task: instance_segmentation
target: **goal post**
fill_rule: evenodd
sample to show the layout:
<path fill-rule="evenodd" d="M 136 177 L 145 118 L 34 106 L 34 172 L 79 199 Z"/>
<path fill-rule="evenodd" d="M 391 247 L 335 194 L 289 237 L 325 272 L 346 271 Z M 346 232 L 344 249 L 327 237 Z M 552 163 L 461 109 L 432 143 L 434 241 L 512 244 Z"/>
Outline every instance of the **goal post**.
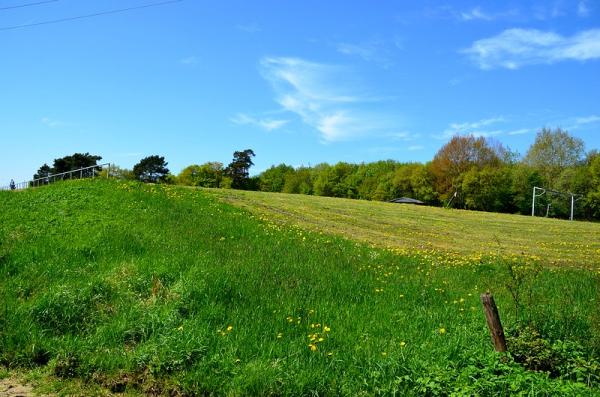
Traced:
<path fill-rule="evenodd" d="M 581 195 L 576 194 L 569 192 L 562 192 L 554 190 L 533 186 L 532 203 L 532 210 L 531 215 L 535 217 L 536 198 L 542 197 L 546 193 L 569 198 L 570 204 L 569 220 L 574 220 L 574 212 L 575 202 L 581 198 Z M 548 216 L 549 205 L 546 214 Z"/>

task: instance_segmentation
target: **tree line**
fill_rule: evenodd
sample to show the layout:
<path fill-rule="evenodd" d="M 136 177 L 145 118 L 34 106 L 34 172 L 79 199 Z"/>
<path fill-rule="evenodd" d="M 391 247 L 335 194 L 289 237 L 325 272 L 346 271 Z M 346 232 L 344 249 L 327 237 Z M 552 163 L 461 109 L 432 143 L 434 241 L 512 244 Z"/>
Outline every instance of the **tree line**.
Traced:
<path fill-rule="evenodd" d="M 546 188 L 546 193 L 536 199 L 536 215 L 567 218 L 570 212 L 571 193 L 576 195 L 575 217 L 582 219 L 600 219 L 600 156 L 596 150 L 586 152 L 582 141 L 559 128 L 553 129 L 545 128 L 538 132 L 534 142 L 523 157 L 489 138 L 467 135 L 454 136 L 439 150 L 431 161 L 424 163 L 385 160 L 360 164 L 344 162 L 295 167 L 285 164 L 274 165 L 256 176 L 250 177 L 249 172 L 255 153 L 250 149 L 235 152 L 229 165 L 214 161 L 187 166 L 177 175 L 170 174 L 164 157 L 154 155 L 143 159 L 130 170 L 114 167 L 112 175 L 125 179 L 215 188 L 229 188 L 385 201 L 400 197 L 411 197 L 431 205 L 476 210 L 531 215 L 532 191 L 534 186 Z"/>

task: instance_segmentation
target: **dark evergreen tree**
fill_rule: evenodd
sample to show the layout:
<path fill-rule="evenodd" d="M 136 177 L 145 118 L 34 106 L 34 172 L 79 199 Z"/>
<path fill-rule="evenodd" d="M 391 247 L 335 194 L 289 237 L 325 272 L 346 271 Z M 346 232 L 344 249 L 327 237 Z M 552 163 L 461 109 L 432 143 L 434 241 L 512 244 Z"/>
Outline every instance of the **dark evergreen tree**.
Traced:
<path fill-rule="evenodd" d="M 145 182 L 156 183 L 165 181 L 169 172 L 167 165 L 168 165 L 163 156 L 153 155 L 144 158 L 134 166 L 133 173 L 136 179 Z"/>
<path fill-rule="evenodd" d="M 252 159 L 256 154 L 250 149 L 245 149 L 247 150 L 234 152 L 233 159 L 226 169 L 226 173 L 232 180 L 231 187 L 237 189 L 249 189 L 250 186 L 249 169 L 253 164 Z"/>
<path fill-rule="evenodd" d="M 33 176 L 33 180 L 39 179 L 46 178 L 53 173 L 53 169 L 50 167 L 45 162 L 38 170 Z M 42 183 L 47 183 L 47 181 L 42 181 Z"/>
<path fill-rule="evenodd" d="M 53 167 L 51 167 L 46 164 L 40 167 L 33 177 L 33 179 L 47 178 L 49 175 L 63 173 L 83 168 L 96 166 L 98 162 L 103 157 L 96 155 L 92 155 L 86 152 L 87 153 L 75 153 L 72 155 L 54 159 Z M 92 168 L 73 175 L 73 177 L 88 177 L 94 175 L 99 170 Z M 40 183 L 48 183 L 48 181 L 43 181 Z"/>
<path fill-rule="evenodd" d="M 75 153 L 75 154 L 61 158 L 55 159 L 53 167 L 53 173 L 62 173 L 83 168 L 90 167 L 97 165 L 97 162 L 102 159 L 102 156 L 92 155 L 88 153 Z M 91 170 L 87 170 L 83 172 L 83 176 L 90 176 L 95 171 Z"/>

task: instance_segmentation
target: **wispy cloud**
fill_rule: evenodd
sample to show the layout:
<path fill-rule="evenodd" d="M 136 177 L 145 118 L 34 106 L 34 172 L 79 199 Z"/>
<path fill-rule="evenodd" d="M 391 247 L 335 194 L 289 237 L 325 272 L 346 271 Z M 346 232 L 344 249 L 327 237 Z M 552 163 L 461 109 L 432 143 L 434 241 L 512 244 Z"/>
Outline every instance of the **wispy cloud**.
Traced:
<path fill-rule="evenodd" d="M 253 125 L 261 128 L 267 131 L 273 131 L 278 129 L 282 127 L 287 124 L 290 120 L 280 119 L 261 119 L 255 118 L 243 113 L 240 113 L 229 120 L 234 123 L 240 125 Z"/>
<path fill-rule="evenodd" d="M 515 130 L 509 131 L 505 134 L 512 136 L 517 135 L 521 135 L 529 133 L 533 131 L 532 129 L 528 128 L 523 128 Z"/>
<path fill-rule="evenodd" d="M 553 19 L 565 16 L 568 14 L 568 10 L 564 8 L 564 2 L 559 0 L 555 0 L 553 1 L 547 1 L 540 3 L 534 4 L 531 9 L 532 17 L 538 20 L 546 20 Z"/>
<path fill-rule="evenodd" d="M 195 56 L 188 56 L 190 57 L 186 57 L 179 60 L 179 63 L 183 65 L 195 65 L 199 63 L 199 58 L 198 58 Z"/>
<path fill-rule="evenodd" d="M 475 41 L 470 48 L 461 51 L 469 56 L 483 69 L 503 68 L 512 69 L 517 69 L 525 65 L 538 64 L 549 64 L 569 60 L 583 61 L 600 58 L 600 29 L 593 29 L 580 32 L 570 37 L 566 37 L 552 32 L 546 32 L 534 29 L 520 29 L 516 28 L 506 30 L 496 36 Z"/>
<path fill-rule="evenodd" d="M 270 82 L 276 93 L 275 100 L 284 110 L 298 115 L 304 123 L 318 130 L 324 143 L 341 141 L 376 135 L 382 136 L 399 128 L 397 117 L 370 109 L 373 103 L 381 104 L 382 99 L 369 95 L 355 77 L 350 69 L 340 66 L 312 62 L 298 58 L 274 57 L 266 57 L 261 60 L 262 75 Z"/>
<path fill-rule="evenodd" d="M 47 117 L 43 117 L 41 120 L 41 123 L 48 127 L 53 128 L 61 127 L 66 125 L 66 123 L 62 121 L 53 119 Z"/>
<path fill-rule="evenodd" d="M 465 21 L 478 20 L 490 21 L 494 19 L 495 19 L 494 16 L 485 12 L 479 7 L 475 7 L 470 10 L 460 12 L 460 18 Z"/>
<path fill-rule="evenodd" d="M 459 22 L 475 22 L 473 21 L 488 22 L 498 20 L 507 20 L 522 19 L 521 12 L 518 8 L 512 8 L 497 10 L 484 10 L 481 6 L 477 6 L 467 9 L 461 9 L 448 5 L 442 5 L 444 6 L 429 7 L 424 10 L 423 15 L 427 18 L 449 20 L 453 20 Z"/>
<path fill-rule="evenodd" d="M 581 17 L 587 17 L 589 16 L 591 12 L 587 1 L 583 0 L 578 2 L 577 9 L 577 15 Z"/>
<path fill-rule="evenodd" d="M 261 31 L 262 29 L 257 23 L 253 22 L 252 23 L 239 25 L 236 26 L 237 29 L 246 33 L 256 33 Z"/>
<path fill-rule="evenodd" d="M 350 56 L 356 56 L 367 62 L 373 62 L 385 68 L 393 67 L 393 52 L 403 47 L 402 39 L 398 36 L 395 36 L 391 42 L 380 40 L 376 40 L 364 41 L 357 43 L 342 42 L 336 44 L 336 48 L 339 53 Z"/>
<path fill-rule="evenodd" d="M 600 116 L 594 115 L 590 115 L 592 116 L 580 117 L 575 118 L 575 123 L 578 125 L 582 125 L 600 122 Z"/>
<path fill-rule="evenodd" d="M 404 142 L 413 141 L 421 136 L 420 135 L 420 134 L 413 133 L 406 131 L 402 131 L 398 132 L 393 132 L 386 135 L 386 137 L 390 138 L 391 140 L 398 141 L 406 141 Z"/>
<path fill-rule="evenodd" d="M 410 151 L 419 151 L 424 149 L 425 147 L 422 145 L 413 145 L 406 148 Z"/>
<path fill-rule="evenodd" d="M 506 121 L 504 117 L 499 116 L 497 117 L 488 118 L 472 122 L 455 123 L 451 123 L 447 129 L 440 135 L 434 136 L 439 139 L 447 139 L 456 135 L 465 135 L 467 134 L 477 136 L 489 137 L 501 134 L 504 131 L 497 129 L 489 129 L 489 127 L 495 124 L 501 123 Z"/>

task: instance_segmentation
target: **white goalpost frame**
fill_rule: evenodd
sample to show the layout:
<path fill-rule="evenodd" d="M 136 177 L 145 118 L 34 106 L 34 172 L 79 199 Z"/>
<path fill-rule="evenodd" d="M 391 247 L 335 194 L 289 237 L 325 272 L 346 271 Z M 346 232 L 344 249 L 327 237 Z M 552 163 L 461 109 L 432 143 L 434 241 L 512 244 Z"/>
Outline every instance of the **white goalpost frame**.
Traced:
<path fill-rule="evenodd" d="M 566 192 L 561 192 L 534 186 L 533 188 L 532 203 L 532 216 L 535 216 L 535 203 L 536 197 L 539 197 L 543 195 L 547 192 L 553 193 L 564 196 L 570 196 L 571 205 L 570 210 L 570 215 L 569 220 L 574 221 L 574 206 L 576 201 L 575 196 L 579 195 L 569 192 L 565 193 Z M 542 193 L 536 194 L 537 189 Z M 547 212 L 548 215 L 548 209 Z"/>

